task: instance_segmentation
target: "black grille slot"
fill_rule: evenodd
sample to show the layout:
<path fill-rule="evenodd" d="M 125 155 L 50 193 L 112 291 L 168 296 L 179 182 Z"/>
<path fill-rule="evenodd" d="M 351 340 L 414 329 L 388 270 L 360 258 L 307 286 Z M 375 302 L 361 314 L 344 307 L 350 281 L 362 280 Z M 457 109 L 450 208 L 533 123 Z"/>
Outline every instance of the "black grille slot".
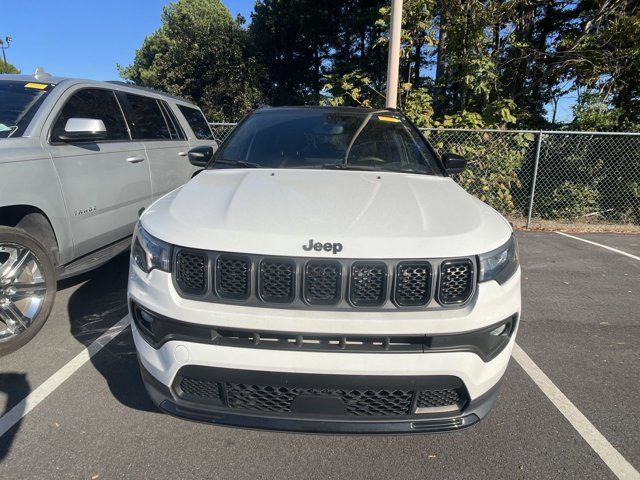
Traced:
<path fill-rule="evenodd" d="M 356 262 L 351 266 L 350 291 L 350 299 L 352 304 L 356 306 L 377 306 L 383 304 L 386 298 L 387 268 L 385 264 L 381 263 L 366 263 Z"/>
<path fill-rule="evenodd" d="M 331 305 L 337 303 L 341 297 L 342 274 L 342 269 L 340 264 L 335 262 L 309 261 L 305 266 L 304 285 L 304 297 L 307 302 L 311 304 L 322 305 Z"/>
<path fill-rule="evenodd" d="M 296 266 L 294 262 L 286 260 L 263 260 L 260 264 L 260 274 L 259 281 L 260 295 L 263 300 L 267 302 L 286 303 L 293 301 L 295 289 Z"/>
<path fill-rule="evenodd" d="M 301 395 L 337 396 L 345 403 L 347 415 L 360 416 L 374 416 L 405 415 L 409 414 L 413 395 L 413 390 L 387 389 L 342 389 L 320 388 L 304 388 L 288 386 L 258 385 L 231 383 L 225 383 L 225 390 L 228 403 L 231 408 L 247 410 L 286 413 L 291 412 L 294 400 Z"/>
<path fill-rule="evenodd" d="M 221 255 L 218 259 L 216 265 L 216 286 L 217 292 L 220 297 L 235 299 L 244 299 L 249 296 L 250 288 L 250 282 L 251 264 L 248 258 L 239 256 Z"/>
<path fill-rule="evenodd" d="M 193 397 L 199 397 L 203 399 L 212 399 L 221 400 L 222 396 L 219 383 L 218 382 L 197 378 L 183 377 L 180 381 L 180 389 L 183 397 L 185 394 Z"/>
<path fill-rule="evenodd" d="M 437 407 L 456 406 L 460 409 L 466 402 L 467 397 L 465 392 L 452 388 L 441 388 L 443 389 L 424 390 L 419 393 L 416 404 L 417 408 L 428 408 Z"/>
<path fill-rule="evenodd" d="M 446 261 L 441 264 L 440 271 L 439 301 L 443 304 L 460 304 L 466 302 L 469 298 L 473 290 L 474 274 L 474 267 L 472 262 L 466 258 L 462 260 L 454 260 Z"/>
<path fill-rule="evenodd" d="M 399 306 L 417 306 L 427 304 L 430 298 L 431 284 L 431 265 L 427 262 L 413 262 L 411 263 L 402 263 L 398 264 L 396 272 L 395 299 Z"/>
<path fill-rule="evenodd" d="M 176 263 L 176 279 L 179 286 L 183 291 L 196 294 L 200 294 L 205 292 L 207 288 L 207 258 L 206 254 L 196 252 L 182 251 L 177 254 Z"/>

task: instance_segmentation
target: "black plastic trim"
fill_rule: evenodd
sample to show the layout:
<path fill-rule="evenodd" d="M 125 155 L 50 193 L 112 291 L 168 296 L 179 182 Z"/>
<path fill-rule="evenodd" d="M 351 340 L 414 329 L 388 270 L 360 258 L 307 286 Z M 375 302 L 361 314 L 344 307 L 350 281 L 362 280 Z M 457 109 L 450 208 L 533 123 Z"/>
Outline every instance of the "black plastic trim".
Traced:
<path fill-rule="evenodd" d="M 343 278 L 342 265 L 338 261 L 319 259 L 315 260 L 311 259 L 304 264 L 301 274 L 302 280 L 301 282 L 302 286 L 302 291 L 301 296 L 306 303 L 310 305 L 334 305 L 339 302 L 342 295 L 343 285 Z M 307 269 L 312 265 L 318 265 L 331 266 L 335 267 L 337 272 L 336 285 L 336 293 L 333 298 L 326 301 L 313 299 L 309 298 L 309 293 L 307 289 L 307 284 L 309 275 L 307 273 Z"/>
<path fill-rule="evenodd" d="M 388 299 L 389 269 L 386 263 L 378 261 L 373 261 L 359 260 L 352 263 L 349 270 L 348 292 L 347 297 L 351 305 L 357 308 L 365 308 L 378 307 L 385 303 Z M 359 267 L 380 267 L 383 271 L 383 276 L 380 295 L 378 301 L 372 302 L 355 300 L 354 295 L 354 269 Z"/>
<path fill-rule="evenodd" d="M 208 289 L 205 294 L 194 294 L 183 290 L 177 282 L 175 273 L 171 275 L 173 285 L 178 295 L 183 298 L 205 302 L 245 306 L 250 307 L 328 311 L 394 311 L 400 309 L 404 311 L 422 311 L 465 308 L 475 298 L 477 275 L 473 277 L 472 293 L 464 303 L 442 304 L 438 302 L 436 290 L 441 264 L 449 259 L 440 258 L 364 259 L 345 258 L 333 259 L 322 257 L 275 256 L 260 254 L 227 252 L 193 249 L 188 247 L 174 246 L 172 255 L 173 273 L 178 253 L 182 251 L 207 252 L 211 268 L 209 282 L 212 287 Z M 256 273 L 259 269 L 260 261 L 265 260 L 286 259 L 295 263 L 297 272 L 295 294 L 293 299 L 287 303 L 267 301 L 261 298 Z M 431 266 L 431 276 L 429 300 L 425 305 L 399 305 L 395 300 L 395 278 L 398 264 L 428 262 Z M 376 305 L 354 305 L 350 298 L 351 273 L 352 265 L 360 263 L 369 265 L 378 264 L 385 264 L 386 272 L 385 297 L 383 303 Z M 315 263 L 334 262 L 341 267 L 341 288 L 340 297 L 333 303 L 312 302 L 305 298 L 304 275 L 307 263 Z M 217 273 L 217 260 L 222 257 L 247 258 L 252 268 L 250 291 L 246 296 L 221 296 L 217 287 L 219 280 Z M 477 256 L 459 257 L 470 262 L 476 271 Z"/>
<path fill-rule="evenodd" d="M 246 428 L 305 433 L 344 434 L 400 434 L 438 432 L 462 429 L 475 424 L 490 412 L 497 398 L 501 383 L 500 381 L 480 397 L 474 399 L 461 411 L 446 413 L 367 418 L 362 416 L 352 418 L 325 416 L 312 417 L 299 415 L 270 414 L 265 412 L 256 413 L 231 409 L 220 406 L 206 406 L 179 398 L 166 386 L 156 379 L 140 364 L 141 375 L 145 388 L 153 402 L 163 411 L 177 417 L 201 422 Z M 339 377 L 350 385 L 356 380 L 370 377 L 343 375 L 330 376 Z M 249 372 L 250 375 L 257 375 L 260 379 L 272 372 Z M 400 376 L 393 381 L 398 382 L 404 377 Z"/>
<path fill-rule="evenodd" d="M 489 362 L 505 348 L 516 330 L 518 321 L 517 315 L 508 318 L 483 328 L 466 332 L 440 335 L 408 334 L 338 334 L 271 331 L 225 327 L 208 326 L 180 321 L 161 316 L 131 301 L 130 309 L 134 323 L 143 337 L 156 350 L 169 341 L 173 340 L 239 348 L 253 348 L 257 349 L 346 353 L 378 353 L 382 354 L 415 353 L 471 352 L 477 355 L 485 362 Z M 153 329 L 142 322 L 140 310 L 157 319 Z M 500 336 L 492 336 L 488 333 L 504 324 L 508 326 Z"/>
<path fill-rule="evenodd" d="M 404 261 L 397 264 L 394 278 L 393 297 L 394 303 L 400 307 L 415 306 L 422 306 L 428 304 L 431 299 L 432 295 L 433 269 L 431 263 L 427 261 Z M 417 265 L 423 265 L 428 269 L 426 281 L 426 295 L 424 301 L 416 302 L 411 302 L 403 301 L 399 298 L 398 291 L 400 287 L 400 272 L 403 267 L 411 266 L 415 266 Z"/>
<path fill-rule="evenodd" d="M 468 303 L 475 293 L 477 283 L 477 277 L 475 263 L 468 258 L 456 258 L 452 259 L 447 259 L 440 264 L 439 270 L 437 292 L 437 302 L 444 306 L 463 305 Z M 462 299 L 454 301 L 447 301 L 443 299 L 441 294 L 442 292 L 443 270 L 448 266 L 457 263 L 467 263 L 470 267 L 471 287 L 466 297 Z"/>

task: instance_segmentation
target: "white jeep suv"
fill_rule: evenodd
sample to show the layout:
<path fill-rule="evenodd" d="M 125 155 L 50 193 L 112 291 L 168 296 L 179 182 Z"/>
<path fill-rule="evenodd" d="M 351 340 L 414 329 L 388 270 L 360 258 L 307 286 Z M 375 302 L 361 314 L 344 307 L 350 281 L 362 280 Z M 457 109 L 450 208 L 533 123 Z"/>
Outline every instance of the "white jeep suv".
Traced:
<path fill-rule="evenodd" d="M 164 411 L 182 417 L 221 424 L 292 431 L 347 433 L 407 433 L 457 429 L 472 425 L 491 410 L 514 343 L 521 308 L 520 271 L 512 229 L 501 215 L 460 188 L 448 175 L 464 170 L 465 159 L 449 153 L 439 157 L 413 124 L 396 111 L 354 108 L 290 107 L 257 109 L 240 123 L 214 156 L 210 146 L 190 150 L 191 163 L 205 167 L 193 180 L 154 203 L 140 218 L 132 250 L 129 295 L 132 328 L 145 386 L 154 402 Z"/>

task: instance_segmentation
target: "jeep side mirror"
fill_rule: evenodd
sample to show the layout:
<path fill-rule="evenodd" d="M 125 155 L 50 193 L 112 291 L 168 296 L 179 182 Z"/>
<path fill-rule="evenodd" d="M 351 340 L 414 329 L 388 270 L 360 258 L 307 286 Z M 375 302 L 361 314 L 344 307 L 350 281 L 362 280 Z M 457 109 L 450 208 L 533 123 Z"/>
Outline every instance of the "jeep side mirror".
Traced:
<path fill-rule="evenodd" d="M 92 142 L 107 139 L 107 131 L 104 123 L 101 119 L 87 118 L 69 118 L 66 123 L 63 132 L 58 132 L 56 136 L 58 141 L 69 142 Z"/>
<path fill-rule="evenodd" d="M 189 161 L 192 165 L 200 168 L 204 168 L 209 163 L 213 156 L 214 150 L 212 146 L 198 146 L 193 148 L 188 151 L 188 157 Z"/>
<path fill-rule="evenodd" d="M 445 153 L 441 156 L 444 167 L 447 174 L 454 174 L 461 173 L 465 170 L 467 162 L 465 158 L 459 155 L 452 153 Z"/>

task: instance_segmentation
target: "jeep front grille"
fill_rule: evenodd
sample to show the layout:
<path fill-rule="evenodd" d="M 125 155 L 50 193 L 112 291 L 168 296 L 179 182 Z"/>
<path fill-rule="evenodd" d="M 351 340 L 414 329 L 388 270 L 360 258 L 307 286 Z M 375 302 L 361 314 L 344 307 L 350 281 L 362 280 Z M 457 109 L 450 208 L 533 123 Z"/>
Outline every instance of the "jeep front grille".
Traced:
<path fill-rule="evenodd" d="M 227 255 L 220 255 L 217 260 L 216 273 L 216 287 L 217 293 L 220 297 L 234 299 L 243 299 L 247 298 L 249 294 L 251 265 L 249 258 Z"/>
<path fill-rule="evenodd" d="M 279 303 L 288 303 L 292 300 L 295 293 L 295 285 L 296 267 L 295 263 L 289 260 L 269 260 L 265 259 L 260 262 L 260 272 L 259 285 L 260 297 L 265 301 Z"/>
<path fill-rule="evenodd" d="M 207 255 L 204 253 L 200 253 L 188 251 L 182 251 L 178 253 L 176 263 L 176 275 L 177 283 L 183 291 L 196 294 L 201 294 L 205 292 L 207 287 Z"/>
<path fill-rule="evenodd" d="M 439 297 L 440 303 L 447 305 L 465 303 L 469 298 L 473 290 L 474 267 L 472 261 L 468 259 L 460 260 L 449 260 L 442 263 L 440 269 L 440 280 Z"/>
<path fill-rule="evenodd" d="M 431 289 L 431 265 L 427 262 L 403 262 L 398 265 L 396 273 L 395 300 L 400 306 L 411 306 L 426 305 L 429 300 Z"/>
<path fill-rule="evenodd" d="M 368 307 L 381 305 L 386 300 L 387 269 L 386 265 L 381 263 L 369 264 L 362 262 L 356 262 L 351 266 L 350 285 L 350 299 L 353 305 L 360 307 L 368 306 Z"/>
<path fill-rule="evenodd" d="M 310 261 L 305 265 L 304 284 L 304 298 L 308 303 L 318 305 L 331 305 L 337 303 L 341 294 L 342 276 L 342 268 L 340 263 L 331 261 Z"/>
<path fill-rule="evenodd" d="M 475 290 L 475 258 L 424 260 L 379 260 L 325 259 L 294 257 L 281 257 L 194 250 L 177 247 L 174 254 L 174 285 L 181 296 L 195 300 L 268 307 L 327 310 L 366 310 L 421 309 L 462 306 L 470 300 Z"/>

